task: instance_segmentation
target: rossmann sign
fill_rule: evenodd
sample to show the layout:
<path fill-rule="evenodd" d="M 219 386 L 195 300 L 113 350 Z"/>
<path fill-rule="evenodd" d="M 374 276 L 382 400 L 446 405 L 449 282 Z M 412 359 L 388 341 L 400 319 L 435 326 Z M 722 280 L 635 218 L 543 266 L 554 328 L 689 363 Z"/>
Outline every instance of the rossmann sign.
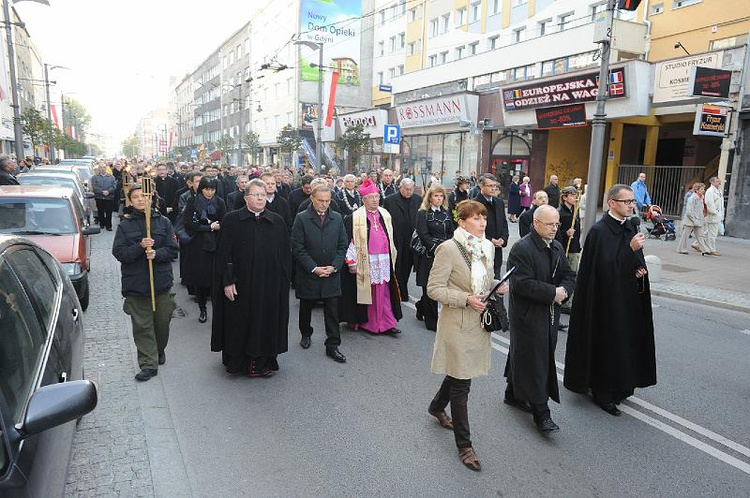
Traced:
<path fill-rule="evenodd" d="M 383 127 L 387 122 L 387 111 L 383 110 L 367 111 L 338 116 L 339 123 L 339 127 L 344 133 L 348 128 L 359 125 L 363 128 L 364 133 L 369 133 L 372 138 L 383 138 Z"/>
<path fill-rule="evenodd" d="M 596 100 L 599 84 L 598 71 L 554 80 L 513 87 L 507 87 L 501 92 L 505 111 L 510 111 L 569 104 L 588 102 Z M 608 90 L 610 99 L 626 97 L 625 68 L 615 68 L 610 71 Z"/>
<path fill-rule="evenodd" d="M 461 120 L 469 120 L 471 116 L 475 115 L 478 104 L 478 96 L 464 94 L 442 98 L 410 103 L 398 106 L 396 111 L 398 120 L 402 128 L 409 128 L 447 124 L 457 124 Z"/>

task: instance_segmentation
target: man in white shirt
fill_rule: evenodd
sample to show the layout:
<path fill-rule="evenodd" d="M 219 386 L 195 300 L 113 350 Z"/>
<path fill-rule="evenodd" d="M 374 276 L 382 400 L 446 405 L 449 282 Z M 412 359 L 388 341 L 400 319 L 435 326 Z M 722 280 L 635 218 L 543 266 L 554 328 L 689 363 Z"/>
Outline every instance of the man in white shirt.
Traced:
<path fill-rule="evenodd" d="M 706 217 L 706 234 L 705 238 L 709 251 L 712 255 L 719 256 L 720 252 L 716 248 L 716 239 L 719 233 L 720 226 L 724 218 L 724 205 L 723 194 L 721 190 L 721 179 L 714 176 L 709 179 L 710 187 L 706 190 L 705 197 L 705 202 L 708 214 Z"/>

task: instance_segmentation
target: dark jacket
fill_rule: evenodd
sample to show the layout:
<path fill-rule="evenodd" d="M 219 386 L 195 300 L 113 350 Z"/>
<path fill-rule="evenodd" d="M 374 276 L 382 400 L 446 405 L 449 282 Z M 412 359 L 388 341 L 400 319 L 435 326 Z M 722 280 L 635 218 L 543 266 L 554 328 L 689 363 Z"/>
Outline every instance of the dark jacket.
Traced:
<path fill-rule="evenodd" d="M 336 196 L 339 204 L 339 211 L 343 218 L 344 217 L 352 214 L 356 209 L 362 205 L 361 196 L 355 188 L 352 196 L 346 191 L 348 190 L 341 188 Z"/>
<path fill-rule="evenodd" d="M 394 181 L 390 185 L 386 186 L 382 183 L 377 184 L 380 190 L 381 195 L 380 198 L 380 206 L 385 207 L 385 199 L 399 192 Z"/>
<path fill-rule="evenodd" d="M 19 183 L 16 179 L 14 175 L 5 170 L 0 167 L 0 185 L 19 185 Z"/>
<path fill-rule="evenodd" d="M 164 199 L 165 207 L 172 208 L 172 212 L 174 217 L 179 212 L 178 203 L 179 198 L 177 193 L 181 188 L 182 184 L 173 177 L 167 176 L 163 179 L 157 175 L 157 176 L 154 180 L 155 187 L 160 196 Z"/>
<path fill-rule="evenodd" d="M 231 211 L 246 207 L 246 203 L 244 197 L 244 191 L 237 189 L 227 195 L 226 204 L 227 211 Z"/>
<path fill-rule="evenodd" d="M 488 240 L 493 239 L 504 239 L 502 247 L 506 247 L 508 242 L 509 230 L 505 212 L 505 206 L 503 200 L 498 197 L 493 197 L 491 204 L 484 195 L 479 194 L 475 200 L 485 205 L 488 213 L 487 219 L 487 223 L 485 231 L 485 236 Z M 495 263 L 496 267 L 502 260 L 502 248 L 496 248 Z"/>
<path fill-rule="evenodd" d="M 300 187 L 291 191 L 288 197 L 290 208 L 290 212 L 295 216 L 300 210 L 300 206 L 302 202 L 309 198 L 309 194 L 306 194 L 302 189 L 302 187 Z"/>
<path fill-rule="evenodd" d="M 339 297 L 341 293 L 340 276 L 336 274 L 326 277 L 319 277 L 312 272 L 315 267 L 334 266 L 338 272 L 342 269 L 348 245 L 348 241 L 342 218 L 339 213 L 328 209 L 322 224 L 316 211 L 311 206 L 297 215 L 293 225 L 291 237 L 291 251 L 296 265 L 295 282 L 295 294 L 298 299 L 320 299 L 332 297 Z"/>
<path fill-rule="evenodd" d="M 569 209 L 563 202 L 558 209 L 561 225 L 556 234 L 556 240 L 562 245 L 563 249 L 568 248 L 568 240 L 569 238 L 566 232 L 570 229 L 573 222 L 573 208 Z M 579 213 L 577 211 L 575 222 L 573 225 L 575 232 L 572 238 L 570 238 L 570 244 L 568 253 L 573 254 L 581 252 L 580 236 L 581 230 L 581 226 Z"/>
<path fill-rule="evenodd" d="M 519 237 L 523 237 L 528 234 L 531 230 L 532 223 L 533 219 L 533 215 L 537 207 L 536 205 L 532 205 L 530 209 L 523 212 L 519 217 L 518 221 Z"/>
<path fill-rule="evenodd" d="M 135 211 L 121 220 L 117 227 L 112 249 L 112 254 L 121 264 L 122 296 L 150 296 L 149 267 L 145 251 L 140 245 L 141 240 L 146 237 L 145 217 L 143 213 Z M 154 287 L 156 295 L 167 292 L 171 289 L 173 283 L 172 260 L 178 255 L 178 248 L 172 225 L 168 218 L 162 216 L 158 213 L 154 213 L 151 218 L 151 237 L 154 241 L 154 247 L 156 252 L 153 265 L 154 271 Z"/>
<path fill-rule="evenodd" d="M 520 187 L 518 183 L 511 181 L 508 190 L 508 213 L 516 215 L 520 213 L 521 207 L 521 202 Z"/>
<path fill-rule="evenodd" d="M 212 231 L 210 226 L 211 222 L 217 221 L 221 222 L 226 213 L 224 201 L 220 197 L 215 197 L 218 205 L 216 214 L 210 219 L 203 218 L 196 205 L 198 197 L 197 195 L 189 199 L 182 214 L 182 221 L 188 233 L 193 235 L 193 240 L 184 247 L 185 264 L 184 268 L 185 274 L 181 276 L 184 281 L 192 285 L 207 287 L 211 286 L 214 261 L 214 254 L 216 250 L 220 231 Z"/>
<path fill-rule="evenodd" d="M 292 226 L 295 218 L 290 211 L 289 202 L 277 192 L 274 196 L 273 202 L 266 202 L 266 209 L 277 214 L 283 218 L 289 232 L 291 233 Z"/>
<path fill-rule="evenodd" d="M 544 188 L 544 190 L 548 196 L 548 204 L 556 208 L 560 207 L 559 206 L 560 200 L 560 190 L 559 186 L 551 183 Z"/>
<path fill-rule="evenodd" d="M 454 227 L 458 226 L 456 219 L 456 208 L 457 204 L 464 200 L 469 199 L 469 190 L 463 192 L 456 188 L 455 190 L 448 194 L 448 200 L 449 210 L 451 214 L 454 221 Z"/>
<path fill-rule="evenodd" d="M 414 193 L 409 199 L 404 198 L 398 191 L 396 194 L 386 197 L 383 207 L 391 214 L 392 220 L 394 245 L 400 256 L 407 250 L 416 224 L 417 213 L 422 203 L 422 197 Z"/>
<path fill-rule="evenodd" d="M 560 306 L 553 303 L 557 287 L 562 285 L 571 296 L 575 285 L 575 273 L 570 269 L 563 247 L 554 239 L 549 247 L 533 229 L 529 235 L 516 242 L 511 249 L 507 263 L 508 268 L 517 267 L 510 279 L 509 314 L 510 324 L 510 345 L 505 374 L 512 383 L 516 398 L 533 403 L 545 403 L 549 397 L 559 403 L 559 391 L 556 374 L 555 354 L 560 313 Z"/>
<path fill-rule="evenodd" d="M 420 209 L 417 214 L 416 227 L 416 231 L 422 243 L 426 249 L 426 254 L 423 256 L 416 257 L 416 282 L 418 286 L 422 287 L 426 286 L 429 275 L 434 259 L 435 251 L 440 244 L 453 237 L 454 229 L 453 215 L 442 207 L 439 211 L 433 211 L 430 207 L 426 210 Z"/>

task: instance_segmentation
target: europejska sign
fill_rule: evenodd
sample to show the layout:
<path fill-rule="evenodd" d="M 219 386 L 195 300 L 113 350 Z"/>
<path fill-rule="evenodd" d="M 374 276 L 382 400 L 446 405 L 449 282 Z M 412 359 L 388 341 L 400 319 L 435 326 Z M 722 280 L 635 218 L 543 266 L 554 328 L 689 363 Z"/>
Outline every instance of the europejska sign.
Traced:
<path fill-rule="evenodd" d="M 595 101 L 598 94 L 598 72 L 593 72 L 580 75 L 504 89 L 502 93 L 505 111 L 510 111 L 569 104 Z M 626 97 L 625 68 L 615 68 L 610 71 L 608 90 L 610 99 Z"/>

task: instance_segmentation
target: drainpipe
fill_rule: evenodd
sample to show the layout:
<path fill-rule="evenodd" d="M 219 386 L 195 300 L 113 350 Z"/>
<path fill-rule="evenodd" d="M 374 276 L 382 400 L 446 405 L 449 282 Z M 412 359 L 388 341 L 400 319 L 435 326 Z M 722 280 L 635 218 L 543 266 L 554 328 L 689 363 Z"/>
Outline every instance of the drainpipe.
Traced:
<path fill-rule="evenodd" d="M 649 55 L 650 54 L 651 40 L 652 23 L 649 19 L 649 6 L 650 0 L 645 0 L 643 6 L 643 23 L 647 25 L 646 42 L 646 51 L 644 55 L 645 60 L 648 61 Z"/>

